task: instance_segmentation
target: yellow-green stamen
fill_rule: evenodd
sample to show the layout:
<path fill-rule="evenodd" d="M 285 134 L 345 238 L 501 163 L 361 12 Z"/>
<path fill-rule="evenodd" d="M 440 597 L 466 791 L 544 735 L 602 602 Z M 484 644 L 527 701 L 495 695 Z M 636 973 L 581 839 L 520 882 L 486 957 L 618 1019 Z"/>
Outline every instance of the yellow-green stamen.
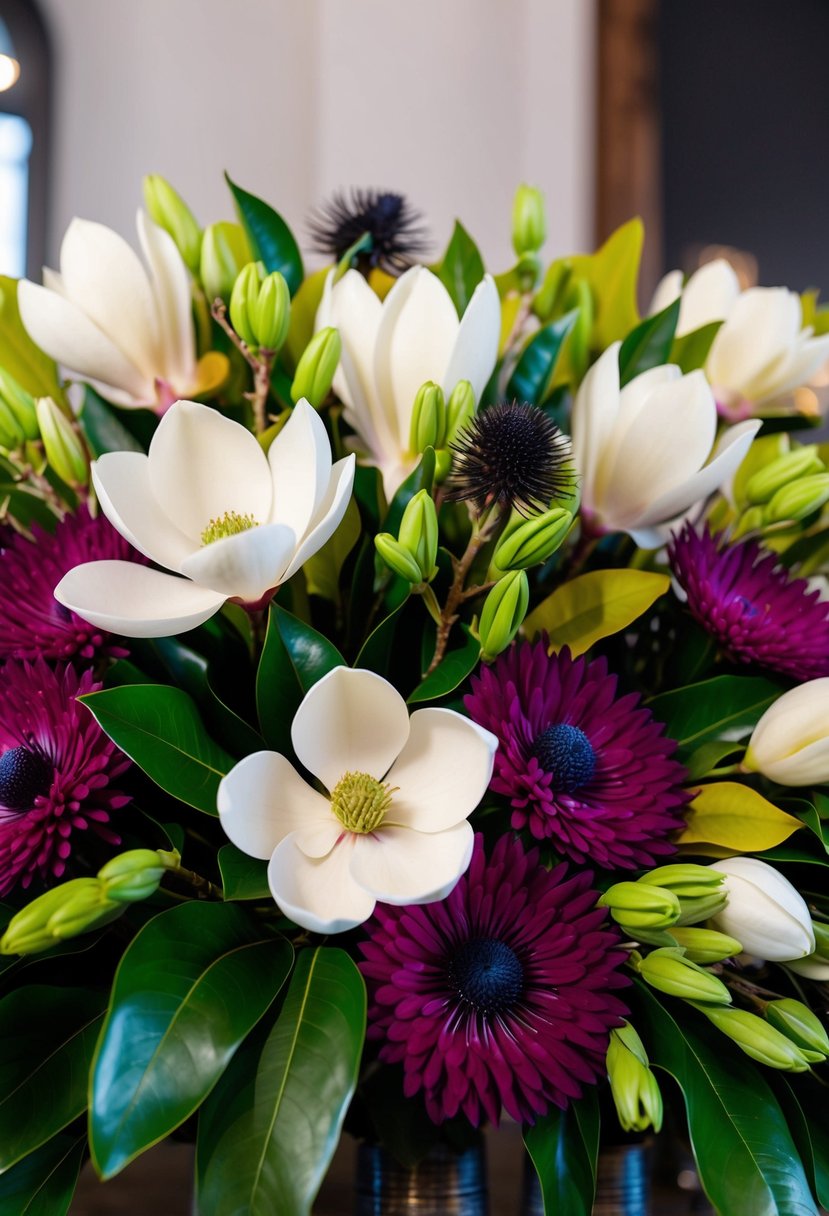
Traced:
<path fill-rule="evenodd" d="M 330 798 L 332 811 L 347 831 L 359 834 L 370 834 L 380 825 L 392 801 L 392 795 L 396 790 L 364 773 L 348 771 L 344 775 L 331 792 Z"/>
<path fill-rule="evenodd" d="M 241 515 L 234 511 L 229 511 L 220 517 L 211 519 L 201 534 L 201 544 L 205 546 L 222 539 L 237 535 L 259 525 L 252 515 Z"/>

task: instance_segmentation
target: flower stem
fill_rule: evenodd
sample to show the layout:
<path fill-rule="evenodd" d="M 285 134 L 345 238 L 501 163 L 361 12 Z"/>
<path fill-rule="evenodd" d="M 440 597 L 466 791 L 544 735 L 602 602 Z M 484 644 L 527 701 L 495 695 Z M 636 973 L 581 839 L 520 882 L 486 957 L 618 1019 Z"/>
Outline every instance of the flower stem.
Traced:
<path fill-rule="evenodd" d="M 254 372 L 254 390 L 244 395 L 252 404 L 256 433 L 260 435 L 267 429 L 268 422 L 266 405 L 270 389 L 270 378 L 276 352 L 261 347 L 257 355 L 235 331 L 227 319 L 227 307 L 220 298 L 215 298 L 210 313 Z"/>
<path fill-rule="evenodd" d="M 462 558 L 454 560 L 454 578 L 445 603 L 440 613 L 434 654 L 424 677 L 432 673 L 444 657 L 452 627 L 458 621 L 458 609 L 466 598 L 470 598 L 472 594 L 479 594 L 483 587 L 465 589 L 466 578 L 475 559 L 483 547 L 491 537 L 500 520 L 500 512 L 493 512 L 475 527 Z"/>
<path fill-rule="evenodd" d="M 203 899 L 223 900 L 223 892 L 219 887 L 194 871 L 185 868 L 180 865 L 167 871 L 177 876 L 192 886 L 198 894 L 198 898 Z"/>

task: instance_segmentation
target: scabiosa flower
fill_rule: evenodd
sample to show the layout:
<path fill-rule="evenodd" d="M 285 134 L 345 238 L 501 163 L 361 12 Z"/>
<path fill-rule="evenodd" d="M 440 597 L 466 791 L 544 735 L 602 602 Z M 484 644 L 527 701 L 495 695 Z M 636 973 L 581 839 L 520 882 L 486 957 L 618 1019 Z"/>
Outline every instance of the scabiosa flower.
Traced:
<path fill-rule="evenodd" d="M 571 492 L 573 485 L 570 444 L 559 429 L 543 411 L 531 404 L 514 401 L 500 403 L 483 410 L 464 429 L 451 447 L 454 454 L 452 473 L 447 483 L 446 500 L 451 501 L 470 501 L 479 514 L 494 503 L 506 509 L 514 508 L 524 516 L 547 510 L 554 497 Z"/>
<path fill-rule="evenodd" d="M 617 697 L 617 677 L 608 673 L 606 660 L 572 659 L 567 648 L 548 656 L 546 638 L 538 642 L 515 645 L 472 679 L 472 692 L 464 699 L 469 716 L 499 737 L 491 789 L 511 800 L 513 828 L 527 828 L 536 839 L 550 838 L 561 853 L 581 863 L 589 861 L 606 868 L 638 869 L 675 850 L 670 835 L 682 825 L 682 808 L 691 796 L 680 787 L 686 771 L 672 756 L 677 746 L 634 693 Z"/>
<path fill-rule="evenodd" d="M 360 966 L 369 986 L 368 1038 L 381 1040 L 380 1060 L 404 1065 L 404 1093 L 409 1098 L 422 1090 L 429 1115 L 436 1123 L 462 1112 L 475 1127 L 487 1118 L 497 1125 L 502 1109 L 518 1121 L 532 1123 L 552 1105 L 563 1108 L 604 1075 L 610 1029 L 621 1024 L 626 1008 L 611 991 L 629 982 L 619 970 L 627 957 L 615 929 L 606 926 L 587 872 L 568 877 L 564 863 L 549 871 L 539 863 L 537 849 L 526 852 L 516 837 L 502 836 L 488 861 L 479 835 L 468 871 L 445 900 L 425 906 L 403 907 L 377 906 Z"/>
<path fill-rule="evenodd" d="M 114 844 L 120 838 L 107 826 L 112 812 L 124 806 L 130 798 L 109 784 L 125 771 L 130 762 L 105 735 L 89 712 L 76 698 L 99 688 L 89 670 L 79 676 L 71 666 L 58 666 L 54 671 L 40 658 L 31 664 L 9 660 L 0 673 L 0 897 L 18 884 L 27 888 L 35 876 L 60 879 L 64 873 L 76 832 L 90 829 Z"/>
<path fill-rule="evenodd" d="M 687 606 L 698 622 L 715 637 L 729 658 L 742 663 L 753 662 L 803 681 L 829 675 L 829 602 L 821 599 L 820 589 L 810 590 L 808 581 L 791 577 L 777 562 L 777 555 L 751 540 L 728 546 L 706 528 L 700 535 L 687 523 L 678 536 L 674 536 L 668 548 L 673 573 L 687 597 Z"/>
<path fill-rule="evenodd" d="M 74 657 L 91 660 L 101 652 L 113 657 L 122 657 L 129 653 L 113 640 L 111 635 L 89 623 L 56 601 L 53 594 L 54 588 L 73 567 L 88 561 L 114 559 L 145 563 L 145 559 L 130 546 L 103 516 L 93 518 L 84 504 L 75 513 L 66 516 L 51 535 L 36 524 L 32 527 L 32 541 L 9 529 L 0 541 L 0 659 L 34 659 L 39 656 L 51 660 L 68 660 Z"/>
<path fill-rule="evenodd" d="M 399 275 L 427 251 L 428 243 L 420 215 L 403 195 L 391 192 L 353 188 L 348 196 L 343 192 L 335 192 L 329 201 L 320 207 L 309 223 L 315 251 L 330 255 L 338 260 L 364 235 L 371 237 L 371 245 L 361 256 L 364 266 L 380 268 L 390 275 Z"/>

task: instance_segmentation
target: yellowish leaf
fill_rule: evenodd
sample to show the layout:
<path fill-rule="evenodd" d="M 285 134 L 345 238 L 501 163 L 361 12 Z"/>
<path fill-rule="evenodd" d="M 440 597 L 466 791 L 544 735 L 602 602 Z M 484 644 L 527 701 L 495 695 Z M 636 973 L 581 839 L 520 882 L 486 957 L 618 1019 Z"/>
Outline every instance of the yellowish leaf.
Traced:
<path fill-rule="evenodd" d="M 700 842 L 741 853 L 762 851 L 776 846 L 784 841 L 803 825 L 800 820 L 782 811 L 752 788 L 736 782 L 718 782 L 703 786 L 691 804 L 685 828 L 680 838 L 680 845 L 695 845 Z"/>
<path fill-rule="evenodd" d="M 325 266 L 307 277 L 302 283 L 292 301 L 290 330 L 283 351 L 291 368 L 295 369 L 302 354 L 313 336 L 316 314 L 322 297 L 326 276 L 333 267 Z"/>
<path fill-rule="evenodd" d="M 524 633 L 531 639 L 544 630 L 549 634 L 552 651 L 568 645 L 574 657 L 583 654 L 596 642 L 625 628 L 645 612 L 669 587 L 671 579 L 666 575 L 631 569 L 594 571 L 578 576 L 559 587 L 530 614 L 524 624 Z"/>

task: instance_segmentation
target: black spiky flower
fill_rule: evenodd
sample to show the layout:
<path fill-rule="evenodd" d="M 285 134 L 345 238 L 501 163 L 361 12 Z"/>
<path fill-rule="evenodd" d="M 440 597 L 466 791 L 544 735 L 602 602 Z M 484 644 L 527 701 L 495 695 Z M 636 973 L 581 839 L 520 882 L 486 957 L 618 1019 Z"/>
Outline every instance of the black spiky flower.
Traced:
<path fill-rule="evenodd" d="M 535 405 L 514 401 L 496 404 L 480 412 L 464 429 L 450 446 L 454 454 L 453 467 L 445 497 L 449 501 L 469 501 L 479 514 L 494 504 L 528 515 L 546 511 L 553 499 L 572 491 L 574 478 L 569 441 L 551 419 Z"/>
<path fill-rule="evenodd" d="M 370 236 L 370 247 L 360 252 L 359 265 L 361 269 L 378 267 L 392 275 L 401 275 L 428 247 L 427 234 L 419 214 L 402 195 L 387 191 L 353 188 L 350 193 L 337 192 L 310 217 L 309 228 L 315 251 L 330 255 L 339 260 L 361 237 Z"/>

